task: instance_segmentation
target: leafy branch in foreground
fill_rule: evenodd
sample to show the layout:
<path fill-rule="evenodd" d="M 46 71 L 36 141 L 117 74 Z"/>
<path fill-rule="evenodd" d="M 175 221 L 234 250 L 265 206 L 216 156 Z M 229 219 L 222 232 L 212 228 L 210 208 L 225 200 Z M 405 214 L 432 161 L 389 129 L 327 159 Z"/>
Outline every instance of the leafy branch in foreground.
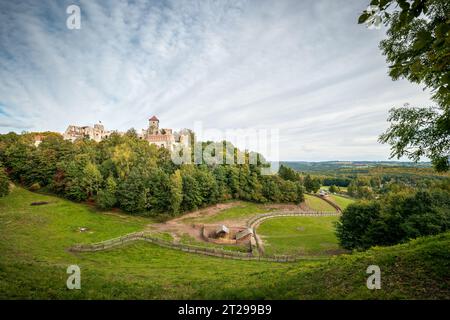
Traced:
<path fill-rule="evenodd" d="M 450 122 L 450 2 L 443 0 L 373 0 L 369 3 L 378 10 L 365 10 L 359 18 L 358 23 L 373 23 L 380 20 L 387 28 L 387 38 L 381 41 L 380 47 L 389 65 L 389 74 L 393 80 L 404 78 L 414 83 L 422 84 L 432 91 L 432 98 L 438 105 L 430 108 L 411 108 L 405 107 L 391 110 L 388 120 L 391 124 L 390 128 L 380 137 L 380 142 L 392 144 L 392 157 L 408 156 L 412 160 L 417 161 L 423 156 L 431 158 L 436 171 L 449 171 Z"/>
<path fill-rule="evenodd" d="M 414 161 L 419 161 L 422 156 L 431 158 L 434 168 L 438 171 L 449 171 L 449 166 L 448 155 L 450 152 L 450 136 L 445 129 L 445 125 L 441 125 L 442 115 L 435 108 L 412 108 L 405 107 L 401 108 L 394 108 L 390 110 L 390 114 L 388 120 L 391 124 L 387 131 L 380 136 L 379 141 L 383 143 L 389 143 L 392 147 L 391 157 L 399 157 L 406 156 Z"/>

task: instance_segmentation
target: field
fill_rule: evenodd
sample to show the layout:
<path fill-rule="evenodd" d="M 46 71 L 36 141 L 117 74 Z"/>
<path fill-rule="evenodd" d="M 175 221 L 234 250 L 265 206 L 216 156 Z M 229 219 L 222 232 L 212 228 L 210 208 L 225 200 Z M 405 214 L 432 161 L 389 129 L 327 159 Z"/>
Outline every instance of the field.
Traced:
<path fill-rule="evenodd" d="M 337 219 L 337 216 L 328 216 L 324 217 L 283 217 L 275 219 L 269 219 L 262 223 L 258 228 L 258 233 L 264 241 L 264 245 L 265 253 L 270 254 L 282 254 L 293 255 L 297 254 L 308 255 L 326 255 L 331 253 L 335 253 L 339 249 L 337 240 L 334 234 L 334 224 Z"/>
<path fill-rule="evenodd" d="M 323 211 L 325 212 L 336 211 L 336 209 L 328 203 L 321 199 L 317 197 L 306 194 L 305 195 L 305 201 L 307 206 L 311 209 L 317 211 Z"/>
<path fill-rule="evenodd" d="M 342 192 L 347 192 L 348 188 L 346 187 L 341 187 L 343 186 L 339 187 L 341 193 Z M 321 186 L 320 189 L 327 191 L 329 191 L 330 186 Z"/>
<path fill-rule="evenodd" d="M 148 223 L 154 223 L 150 219 L 114 213 L 102 213 L 88 207 L 55 197 L 35 194 L 16 186 L 10 195 L 0 199 L 0 250 L 2 258 L 0 262 L 0 298 L 136 298 L 155 299 L 208 297 L 215 294 L 214 289 L 216 283 L 222 283 L 221 287 L 240 288 L 245 291 L 248 284 L 257 280 L 261 273 L 287 269 L 289 264 L 263 263 L 222 259 L 180 252 L 145 243 L 135 243 L 124 247 L 103 252 L 77 254 L 69 253 L 66 249 L 75 244 L 96 242 L 143 229 Z M 67 278 L 66 267 L 72 264 L 77 264 L 81 267 L 83 291 L 71 291 L 66 289 L 65 282 Z M 30 206 L 30 202 L 49 201 L 48 205 Z M 86 232 L 79 232 L 80 227 L 88 228 Z"/>
<path fill-rule="evenodd" d="M 331 201 L 332 201 L 335 203 L 343 210 L 350 204 L 355 202 L 355 200 L 337 195 L 331 194 L 333 195 L 329 195 Z"/>
<path fill-rule="evenodd" d="M 75 203 L 55 197 L 36 194 L 15 186 L 10 195 L 0 199 L 0 299 L 26 298 L 31 299 L 203 299 L 284 299 L 325 299 L 450 298 L 450 289 L 448 276 L 450 249 L 450 233 L 417 240 L 407 244 L 384 248 L 375 248 L 363 253 L 345 254 L 321 261 L 310 260 L 293 263 L 275 263 L 231 260 L 186 253 L 138 242 L 114 249 L 91 253 L 71 253 L 66 249 L 75 244 L 95 242 L 142 229 L 154 223 L 151 219 L 126 215 L 116 212 L 99 212 L 86 205 Z M 383 271 L 382 290 L 367 290 L 365 270 L 369 264 L 378 264 Z M 81 290 L 70 290 L 66 289 L 67 267 L 73 263 L 81 267 Z M 332 241 L 325 235 L 314 235 L 307 248 L 314 252 L 314 247 L 324 242 Z M 276 225 L 285 218 L 267 220 L 260 227 L 262 231 L 269 226 L 269 233 L 279 230 Z M 46 205 L 30 206 L 30 202 L 49 201 Z M 302 222 L 306 233 L 315 224 Z M 284 232 L 295 232 L 290 225 Z M 287 241 L 289 250 L 296 244 Z M 298 219 L 291 222 L 302 227 Z M 166 233 L 161 235 L 170 238 Z M 81 228 L 88 228 L 82 232 Z"/>

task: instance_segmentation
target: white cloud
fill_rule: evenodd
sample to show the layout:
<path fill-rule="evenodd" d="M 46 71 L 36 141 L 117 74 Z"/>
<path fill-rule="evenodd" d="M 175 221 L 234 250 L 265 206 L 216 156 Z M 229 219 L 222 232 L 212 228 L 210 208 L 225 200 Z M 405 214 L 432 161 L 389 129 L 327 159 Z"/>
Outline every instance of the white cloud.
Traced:
<path fill-rule="evenodd" d="M 133 127 L 139 129 L 145 127 L 149 116 L 156 113 L 165 127 L 192 127 L 195 121 L 203 121 L 205 127 L 224 129 L 254 127 L 280 129 L 280 154 L 282 159 L 299 160 L 361 159 L 382 160 L 389 156 L 388 147 L 377 144 L 377 137 L 386 127 L 387 109 L 408 102 L 414 105 L 429 104 L 429 94 L 405 81 L 392 82 L 387 74 L 387 66 L 378 48 L 379 40 L 383 38 L 383 30 L 367 30 L 355 21 L 365 6 L 358 1 L 346 1 L 345 7 L 339 1 L 259 1 L 143 1 L 80 1 L 82 17 L 81 30 L 66 29 L 66 7 L 71 1 L 50 1 L 6 2 L 0 3 L 0 132 L 28 130 L 48 130 L 63 131 L 68 124 L 91 124 L 101 120 L 109 128 L 124 130 Z"/>

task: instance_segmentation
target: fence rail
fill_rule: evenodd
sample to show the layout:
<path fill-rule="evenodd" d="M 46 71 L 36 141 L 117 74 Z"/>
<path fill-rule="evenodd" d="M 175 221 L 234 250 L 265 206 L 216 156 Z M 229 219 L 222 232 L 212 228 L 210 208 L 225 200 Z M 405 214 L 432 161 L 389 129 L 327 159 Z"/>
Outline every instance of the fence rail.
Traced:
<path fill-rule="evenodd" d="M 301 260 L 319 259 L 322 257 L 306 256 L 291 256 L 287 255 L 263 256 L 254 255 L 252 252 L 246 253 L 215 248 L 210 248 L 192 245 L 175 243 L 157 238 L 146 232 L 138 232 L 129 234 L 116 238 L 96 243 L 75 245 L 69 249 L 72 252 L 93 252 L 105 250 L 121 246 L 128 243 L 136 241 L 145 241 L 163 247 L 190 253 L 194 253 L 223 258 L 239 260 L 274 262 L 293 262 Z"/>
<path fill-rule="evenodd" d="M 259 238 L 256 234 L 256 227 L 265 220 L 272 218 L 290 216 L 335 216 L 340 214 L 340 212 L 323 212 L 311 211 L 291 212 L 281 211 L 257 215 L 251 218 L 247 222 L 247 226 L 253 229 L 257 249 L 247 253 L 227 250 L 220 248 L 211 248 L 187 244 L 176 243 L 158 238 L 147 232 L 137 232 L 95 243 L 89 244 L 79 244 L 68 249 L 72 252 L 93 252 L 105 250 L 121 246 L 134 241 L 145 241 L 163 247 L 190 253 L 194 253 L 223 258 L 239 260 L 274 262 L 293 262 L 302 260 L 321 259 L 326 257 L 314 256 L 305 256 L 275 255 L 271 256 L 263 255 Z"/>

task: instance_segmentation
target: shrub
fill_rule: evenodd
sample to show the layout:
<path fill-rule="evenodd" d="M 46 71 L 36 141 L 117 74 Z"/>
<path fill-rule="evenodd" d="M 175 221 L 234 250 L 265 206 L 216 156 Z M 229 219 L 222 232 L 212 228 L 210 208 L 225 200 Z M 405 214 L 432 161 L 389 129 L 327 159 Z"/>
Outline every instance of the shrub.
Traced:
<path fill-rule="evenodd" d="M 33 183 L 29 188 L 29 190 L 34 192 L 40 190 L 41 188 L 40 184 L 38 183 Z"/>
<path fill-rule="evenodd" d="M 3 196 L 7 195 L 9 192 L 9 180 L 3 167 L 1 165 L 0 167 L 0 197 Z"/>

